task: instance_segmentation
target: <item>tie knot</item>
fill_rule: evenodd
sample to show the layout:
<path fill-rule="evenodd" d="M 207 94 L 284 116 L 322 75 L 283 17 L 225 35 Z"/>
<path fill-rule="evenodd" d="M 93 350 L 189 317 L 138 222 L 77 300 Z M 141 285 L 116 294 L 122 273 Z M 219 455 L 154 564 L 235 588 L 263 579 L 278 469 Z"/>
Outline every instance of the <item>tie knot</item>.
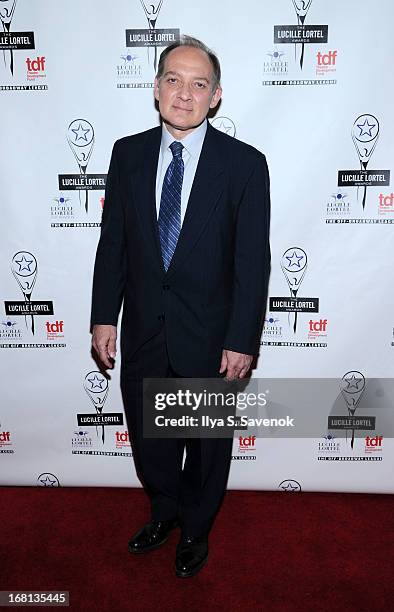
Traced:
<path fill-rule="evenodd" d="M 174 158 L 183 156 L 182 155 L 182 151 L 184 147 L 183 147 L 182 143 L 181 143 L 177 141 L 173 141 L 170 146 L 170 148 Z"/>

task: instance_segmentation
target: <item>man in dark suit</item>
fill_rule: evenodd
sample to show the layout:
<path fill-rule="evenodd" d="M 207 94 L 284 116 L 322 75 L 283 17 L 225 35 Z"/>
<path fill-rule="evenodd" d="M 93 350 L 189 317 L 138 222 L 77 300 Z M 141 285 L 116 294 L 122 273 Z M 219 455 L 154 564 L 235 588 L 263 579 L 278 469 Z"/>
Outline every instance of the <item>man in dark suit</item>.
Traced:
<path fill-rule="evenodd" d="M 232 439 L 156 439 L 143 437 L 142 378 L 171 377 L 224 377 L 231 381 L 246 375 L 259 348 L 259 339 L 266 300 L 270 261 L 269 238 L 269 176 L 264 155 L 252 147 L 214 129 L 205 119 L 209 110 L 217 105 L 221 96 L 219 60 L 202 42 L 190 37 L 182 37 L 181 41 L 166 48 L 161 54 L 154 90 L 163 125 L 117 141 L 114 146 L 108 176 L 100 239 L 95 262 L 91 322 L 94 348 L 105 367 L 113 368 L 118 315 L 123 301 L 121 332 L 121 385 L 136 469 L 151 499 L 151 520 L 129 541 L 129 550 L 134 553 L 148 552 L 163 544 L 174 527 L 180 524 L 181 534 L 176 557 L 176 575 L 183 577 L 194 576 L 206 562 L 208 553 L 208 534 L 224 494 L 231 459 Z"/>

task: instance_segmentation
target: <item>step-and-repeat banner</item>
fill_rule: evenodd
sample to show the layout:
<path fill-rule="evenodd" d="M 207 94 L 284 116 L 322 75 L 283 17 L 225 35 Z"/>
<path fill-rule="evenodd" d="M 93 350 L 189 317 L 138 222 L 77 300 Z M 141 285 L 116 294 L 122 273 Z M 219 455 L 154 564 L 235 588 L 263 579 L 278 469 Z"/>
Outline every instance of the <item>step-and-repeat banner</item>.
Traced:
<path fill-rule="evenodd" d="M 186 2 L 179 0 L 69 0 L 0 0 L 0 68 L 1 139 L 0 306 L 0 484 L 61 486 L 74 485 L 138 486 L 119 388 L 119 363 L 107 379 L 99 371 L 90 353 L 89 321 L 93 264 L 100 228 L 109 158 L 114 140 L 159 124 L 153 98 L 153 81 L 161 50 L 184 33 L 198 37 L 216 51 L 222 63 L 223 100 L 211 122 L 215 127 L 265 152 L 271 173 L 272 201 L 272 273 L 260 357 L 254 377 L 321 379 L 337 379 L 340 420 L 328 422 L 315 436 L 296 439 L 255 437 L 243 430 L 235 438 L 229 487 L 259 489 L 393 492 L 394 445 L 366 390 L 370 379 L 391 378 L 394 353 L 393 264 L 394 195 L 393 190 L 392 32 L 393 8 L 391 0 L 347 0 L 208 1 Z M 342 435 L 349 428 L 358 435 Z"/>

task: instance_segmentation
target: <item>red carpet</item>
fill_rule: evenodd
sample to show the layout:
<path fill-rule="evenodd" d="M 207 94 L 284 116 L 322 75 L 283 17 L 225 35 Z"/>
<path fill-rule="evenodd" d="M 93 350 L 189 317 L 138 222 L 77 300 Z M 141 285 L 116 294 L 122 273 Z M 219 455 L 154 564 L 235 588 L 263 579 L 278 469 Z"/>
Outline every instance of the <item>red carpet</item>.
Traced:
<path fill-rule="evenodd" d="M 174 577 L 173 566 L 178 529 L 163 548 L 146 555 L 132 556 L 127 551 L 128 537 L 143 524 L 148 516 L 148 504 L 144 493 L 137 489 L 71 488 L 52 489 L 2 487 L 1 492 L 0 590 L 70 590 L 70 609 L 77 611 L 115 612 L 124 610 L 169 612 L 188 610 L 195 612 L 223 610 L 236 611 L 372 611 L 392 609 L 394 599 L 393 556 L 393 496 L 384 495 L 263 492 L 229 492 L 210 536 L 210 558 L 205 568 L 193 579 L 181 579 Z"/>

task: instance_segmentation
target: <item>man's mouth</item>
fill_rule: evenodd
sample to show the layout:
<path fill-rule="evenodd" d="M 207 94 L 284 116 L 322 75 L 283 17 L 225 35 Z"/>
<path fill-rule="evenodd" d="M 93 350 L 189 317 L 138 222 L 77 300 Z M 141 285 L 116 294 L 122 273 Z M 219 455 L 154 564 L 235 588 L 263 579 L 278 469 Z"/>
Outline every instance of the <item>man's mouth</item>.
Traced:
<path fill-rule="evenodd" d="M 192 112 L 192 109 L 189 109 L 177 106 L 173 106 L 174 109 L 178 111 L 188 112 Z"/>

